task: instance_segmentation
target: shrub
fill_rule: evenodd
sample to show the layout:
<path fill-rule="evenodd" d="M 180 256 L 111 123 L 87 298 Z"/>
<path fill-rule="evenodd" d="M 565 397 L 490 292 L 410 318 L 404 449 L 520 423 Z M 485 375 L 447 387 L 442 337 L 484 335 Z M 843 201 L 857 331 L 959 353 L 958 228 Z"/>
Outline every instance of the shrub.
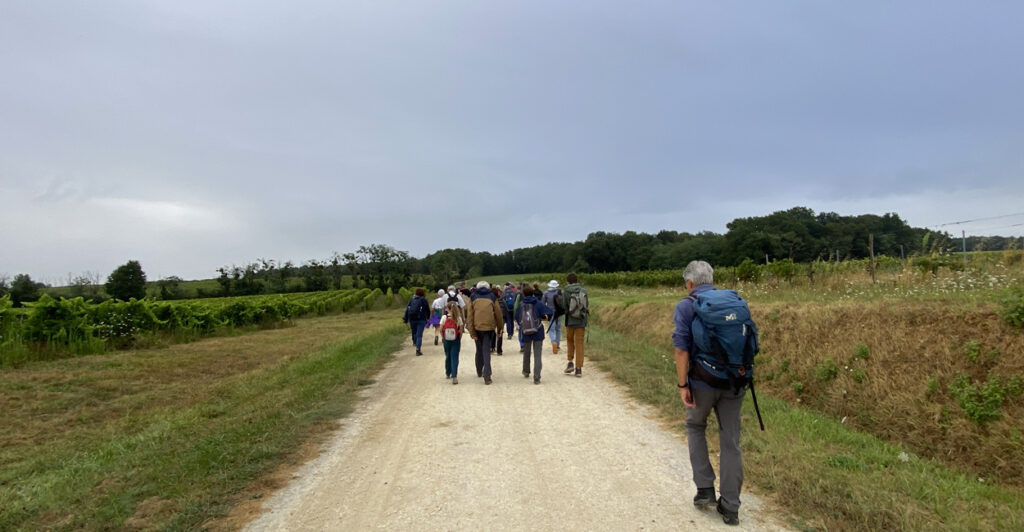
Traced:
<path fill-rule="evenodd" d="M 746 257 L 740 265 L 736 267 L 736 275 L 739 280 L 749 282 L 755 283 L 759 281 L 762 275 L 761 267 L 750 259 Z"/>
<path fill-rule="evenodd" d="M 1024 287 L 1018 286 L 1008 291 L 1001 300 L 1002 308 L 1000 315 L 1007 323 L 1019 330 L 1024 328 Z"/>
<path fill-rule="evenodd" d="M 854 355 L 855 359 L 868 360 L 870 351 L 869 348 L 866 344 L 860 343 L 855 348 Z"/>
<path fill-rule="evenodd" d="M 973 383 L 966 375 L 960 373 L 949 386 L 949 392 L 956 400 L 968 418 L 977 423 L 981 424 L 1002 418 L 1001 408 L 1006 397 L 1006 389 L 999 378 L 990 376 L 984 383 Z"/>
<path fill-rule="evenodd" d="M 838 375 L 839 369 L 835 362 L 830 358 L 826 358 L 822 363 L 817 365 L 815 369 L 815 373 L 819 381 L 827 381 L 835 379 Z"/>
<path fill-rule="evenodd" d="M 851 377 L 857 384 L 861 384 L 866 378 L 866 372 L 858 367 L 851 372 Z"/>
<path fill-rule="evenodd" d="M 796 381 L 791 384 L 791 386 L 795 393 L 799 395 L 803 393 L 804 389 L 803 385 L 800 381 Z"/>
<path fill-rule="evenodd" d="M 981 349 L 980 342 L 976 340 L 970 340 L 966 342 L 963 348 L 964 352 L 968 359 L 972 364 L 977 362 Z"/>

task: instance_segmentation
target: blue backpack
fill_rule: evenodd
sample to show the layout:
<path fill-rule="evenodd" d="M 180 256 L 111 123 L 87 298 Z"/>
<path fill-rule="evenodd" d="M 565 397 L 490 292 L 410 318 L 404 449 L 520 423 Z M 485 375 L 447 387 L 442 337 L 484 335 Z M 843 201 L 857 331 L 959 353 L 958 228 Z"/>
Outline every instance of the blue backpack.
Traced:
<path fill-rule="evenodd" d="M 509 313 L 513 312 L 516 299 L 516 293 L 511 289 L 506 289 L 503 294 L 505 304 L 506 308 Z"/>
<path fill-rule="evenodd" d="M 695 296 L 688 296 L 694 303 L 695 316 L 691 328 L 694 345 L 695 374 L 716 388 L 732 388 L 735 394 L 752 383 L 754 373 L 753 359 L 759 350 L 757 327 L 752 320 L 747 302 L 732 290 L 711 290 Z"/>

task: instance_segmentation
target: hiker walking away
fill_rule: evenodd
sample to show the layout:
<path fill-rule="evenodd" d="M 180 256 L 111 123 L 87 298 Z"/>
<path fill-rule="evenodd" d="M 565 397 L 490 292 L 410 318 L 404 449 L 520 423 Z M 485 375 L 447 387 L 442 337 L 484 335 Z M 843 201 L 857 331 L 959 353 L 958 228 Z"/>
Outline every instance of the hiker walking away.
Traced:
<path fill-rule="evenodd" d="M 501 295 L 503 319 L 505 320 L 506 330 L 509 340 L 511 340 L 514 332 L 514 308 L 518 295 L 512 283 L 506 282 L 504 285 L 504 289 Z"/>
<path fill-rule="evenodd" d="M 519 305 L 523 298 L 523 292 L 525 288 L 529 286 L 526 282 L 521 282 L 518 289 L 516 298 L 513 305 L 512 310 L 512 315 L 514 316 L 517 310 Z M 520 352 L 521 354 L 525 352 L 525 342 L 523 338 L 522 330 L 519 328 L 517 334 L 520 347 Z"/>
<path fill-rule="evenodd" d="M 568 363 L 564 373 L 573 374 L 577 377 L 581 377 L 584 358 L 585 331 L 587 324 L 587 317 L 589 313 L 589 304 L 586 290 L 578 282 L 578 276 L 574 273 L 568 273 L 567 278 L 567 284 L 563 295 L 566 312 L 565 317 L 565 329 L 567 345 L 567 355 Z"/>
<path fill-rule="evenodd" d="M 432 311 L 431 316 L 426 325 L 426 326 L 434 328 L 434 345 L 438 345 L 439 341 L 439 330 L 441 319 L 447 298 L 444 289 L 439 289 L 437 293 L 437 298 L 433 300 L 431 307 Z"/>
<path fill-rule="evenodd" d="M 540 384 L 542 364 L 542 346 L 544 338 L 544 329 L 542 319 L 546 318 L 550 319 L 555 312 L 538 299 L 534 294 L 534 289 L 530 287 L 525 287 L 522 292 L 522 299 L 516 310 L 515 318 L 523 337 L 525 344 L 523 355 L 523 376 L 527 379 L 530 375 L 530 368 L 531 350 L 534 356 L 533 373 L 534 384 Z"/>
<path fill-rule="evenodd" d="M 445 353 L 445 368 L 446 378 L 450 378 L 453 384 L 458 384 L 457 376 L 462 335 L 465 325 L 457 301 L 453 299 L 446 304 L 446 308 L 441 320 L 442 345 Z"/>
<path fill-rule="evenodd" d="M 483 377 L 486 385 L 492 384 L 491 356 L 490 346 L 493 342 L 492 335 L 501 334 L 504 324 L 498 302 L 486 281 L 480 281 L 472 294 L 467 317 L 467 328 L 476 345 L 476 353 L 475 360 L 478 377 Z"/>
<path fill-rule="evenodd" d="M 675 307 L 673 342 L 680 396 L 686 408 L 686 421 L 689 455 L 697 491 L 693 500 L 696 507 L 705 508 L 715 505 L 725 524 L 737 525 L 743 474 L 742 458 L 740 445 L 741 407 L 753 370 L 752 361 L 757 349 L 757 333 L 745 302 L 732 290 L 717 290 L 713 284 L 713 270 L 709 263 L 702 261 L 691 261 L 684 271 L 685 286 L 690 294 Z M 715 498 L 715 473 L 710 461 L 706 435 L 707 420 L 712 410 L 717 414 L 720 441 L 719 486 L 720 498 Z"/>
<path fill-rule="evenodd" d="M 564 313 L 562 309 L 563 299 L 562 291 L 559 288 L 559 284 L 557 280 L 551 280 L 547 285 L 548 288 L 541 297 L 541 301 L 554 312 L 549 321 L 549 325 L 548 332 L 553 354 L 558 354 L 561 337 L 562 328 L 559 320 Z"/>
<path fill-rule="evenodd" d="M 417 288 L 414 296 L 407 305 L 403 318 L 403 322 L 409 324 L 411 328 L 413 342 L 416 348 L 416 356 L 422 356 L 421 350 L 423 331 L 430 313 L 430 307 L 425 298 L 425 291 L 421 288 Z"/>
<path fill-rule="evenodd" d="M 496 352 L 497 356 L 503 356 L 503 335 L 501 331 L 497 331 L 499 333 L 495 335 L 495 339 L 491 346 L 492 353 Z M 509 323 L 509 321 L 513 319 L 511 315 L 506 316 L 502 302 L 502 291 L 496 286 L 492 287 L 492 292 L 499 304 L 499 306 L 502 310 L 502 316 L 505 323 Z"/>

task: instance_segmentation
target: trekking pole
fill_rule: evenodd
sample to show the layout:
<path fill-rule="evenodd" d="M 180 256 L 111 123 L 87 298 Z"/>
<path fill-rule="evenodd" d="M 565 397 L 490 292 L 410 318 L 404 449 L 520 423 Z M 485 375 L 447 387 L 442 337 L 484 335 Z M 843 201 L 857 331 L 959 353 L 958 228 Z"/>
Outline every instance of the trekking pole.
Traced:
<path fill-rule="evenodd" d="M 754 388 L 754 384 L 752 379 L 750 383 L 750 388 L 753 402 L 760 426 L 761 431 L 765 431 L 765 427 L 762 418 L 758 405 Z"/>

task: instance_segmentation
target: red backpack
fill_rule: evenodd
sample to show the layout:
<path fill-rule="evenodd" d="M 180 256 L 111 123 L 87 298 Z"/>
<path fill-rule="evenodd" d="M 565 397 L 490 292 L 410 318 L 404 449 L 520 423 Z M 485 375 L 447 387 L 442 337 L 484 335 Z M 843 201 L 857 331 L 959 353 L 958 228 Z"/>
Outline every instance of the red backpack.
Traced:
<path fill-rule="evenodd" d="M 461 336 L 461 332 L 457 322 L 458 322 L 457 318 L 448 315 L 441 329 L 443 339 L 447 341 L 455 341 Z"/>

